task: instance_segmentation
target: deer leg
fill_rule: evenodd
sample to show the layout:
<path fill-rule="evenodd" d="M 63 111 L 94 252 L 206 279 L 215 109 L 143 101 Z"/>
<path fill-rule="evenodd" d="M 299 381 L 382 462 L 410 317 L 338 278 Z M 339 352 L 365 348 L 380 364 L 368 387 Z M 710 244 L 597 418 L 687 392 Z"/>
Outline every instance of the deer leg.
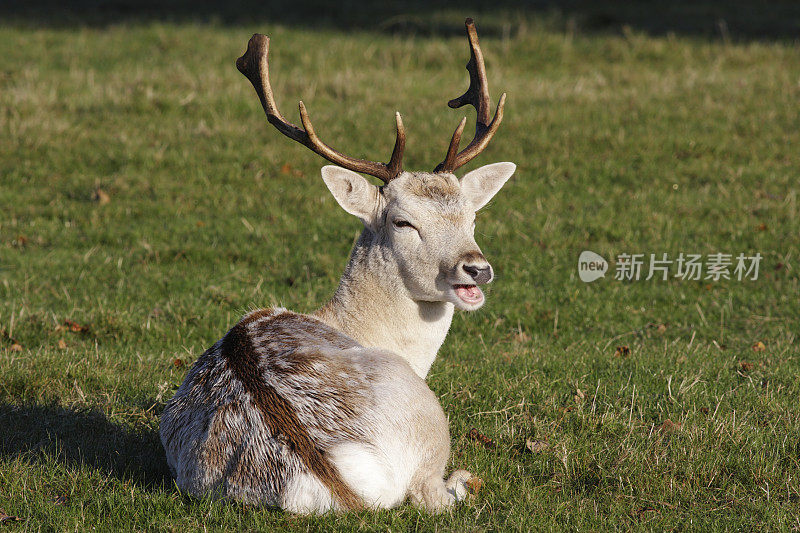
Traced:
<path fill-rule="evenodd" d="M 446 481 L 438 476 L 431 477 L 420 485 L 416 490 L 412 491 L 411 496 L 412 503 L 425 509 L 432 512 L 441 512 L 458 502 L 463 501 L 470 494 L 465 483 L 473 476 L 465 470 L 459 470 L 452 473 Z"/>
<path fill-rule="evenodd" d="M 465 470 L 458 470 L 453 472 L 445 483 L 445 486 L 447 490 L 453 497 L 457 503 L 466 499 L 470 493 L 466 483 L 470 479 L 472 478 L 472 474 Z"/>

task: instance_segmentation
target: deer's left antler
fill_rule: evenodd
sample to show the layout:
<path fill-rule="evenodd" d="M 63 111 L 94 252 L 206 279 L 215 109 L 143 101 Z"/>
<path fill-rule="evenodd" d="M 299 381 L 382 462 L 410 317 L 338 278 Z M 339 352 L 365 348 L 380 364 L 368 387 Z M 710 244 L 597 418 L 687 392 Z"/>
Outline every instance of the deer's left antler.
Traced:
<path fill-rule="evenodd" d="M 284 135 L 306 146 L 316 153 L 335 164 L 348 169 L 374 176 L 387 183 L 398 176 L 402 171 L 402 159 L 406 140 L 404 127 L 399 113 L 395 114 L 397 131 L 395 145 L 389 163 L 383 163 L 355 158 L 342 154 L 325 143 L 317 136 L 303 102 L 298 102 L 303 128 L 298 127 L 284 119 L 277 107 L 270 83 L 268 62 L 269 38 L 261 34 L 254 34 L 250 40 L 245 54 L 236 61 L 237 69 L 248 78 L 256 90 L 269 122 Z"/>
<path fill-rule="evenodd" d="M 474 158 L 484 150 L 496 132 L 502 120 L 506 93 L 502 94 L 493 117 L 490 123 L 490 98 L 483 56 L 479 45 L 476 28 L 472 19 L 467 17 L 465 24 L 471 51 L 471 56 L 467 66 L 470 78 L 470 86 L 463 95 L 448 102 L 448 106 L 452 108 L 458 108 L 470 103 L 476 110 L 477 114 L 475 137 L 462 151 L 458 152 L 461 137 L 466 121 L 466 116 L 459 124 L 452 137 L 445 159 L 435 168 L 435 172 L 451 172 L 457 168 L 462 166 Z"/>

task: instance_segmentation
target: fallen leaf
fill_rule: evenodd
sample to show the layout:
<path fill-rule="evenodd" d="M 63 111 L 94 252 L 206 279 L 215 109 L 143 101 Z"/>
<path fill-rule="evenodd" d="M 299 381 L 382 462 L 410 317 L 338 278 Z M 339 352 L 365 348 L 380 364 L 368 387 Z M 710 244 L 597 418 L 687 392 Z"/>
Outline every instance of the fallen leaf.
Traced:
<path fill-rule="evenodd" d="M 549 444 L 545 441 L 541 440 L 527 439 L 525 446 L 527 450 L 534 454 L 542 452 L 549 448 Z"/>
<path fill-rule="evenodd" d="M 472 428 L 467 434 L 467 439 L 478 442 L 482 444 L 487 448 L 495 448 L 495 442 L 490 438 L 483 434 L 476 428 Z"/>
<path fill-rule="evenodd" d="M 85 333 L 89 332 L 90 327 L 81 325 L 71 320 L 67 319 L 64 321 L 64 325 L 72 332 L 79 333 Z"/>
<path fill-rule="evenodd" d="M 57 344 L 58 349 L 59 349 L 63 350 L 67 348 L 67 344 L 66 343 L 63 339 L 59 339 L 58 343 Z"/>
<path fill-rule="evenodd" d="M 478 477 L 473 476 L 468 480 L 465 483 L 471 494 L 477 494 L 482 489 L 483 483 L 482 479 Z"/>
<path fill-rule="evenodd" d="M 12 351 L 22 351 L 22 346 L 17 340 L 10 336 L 8 332 L 4 328 L 0 330 L 0 338 L 12 345 L 8 347 Z"/>
<path fill-rule="evenodd" d="M 97 187 L 93 194 L 93 200 L 99 204 L 97 205 L 105 205 L 110 203 L 111 199 L 108 193 L 101 188 Z"/>
<path fill-rule="evenodd" d="M 768 227 L 765 223 L 760 223 L 756 228 L 757 231 L 767 231 Z"/>
<path fill-rule="evenodd" d="M 527 333 L 521 330 L 520 330 L 515 334 L 515 338 L 516 342 L 521 343 L 525 343 L 530 341 L 531 340 L 531 336 Z"/>
<path fill-rule="evenodd" d="M 650 506 L 646 506 L 638 509 L 635 511 L 635 515 L 640 518 L 644 516 L 647 513 L 654 512 L 658 512 L 656 509 Z"/>
<path fill-rule="evenodd" d="M 182 368 L 185 364 L 183 360 L 179 358 L 175 358 L 173 361 L 173 366 L 176 368 Z"/>
<path fill-rule="evenodd" d="M 302 172 L 299 170 L 293 168 L 290 164 L 286 163 L 281 166 L 280 171 L 283 174 L 289 175 L 290 174 L 297 177 L 302 176 Z"/>
<path fill-rule="evenodd" d="M 626 357 L 630 355 L 630 348 L 627 346 L 617 346 L 615 352 L 614 356 L 619 357 Z"/>
<path fill-rule="evenodd" d="M 19 247 L 24 247 L 28 242 L 28 238 L 24 235 L 18 235 L 12 242 L 12 246 Z"/>
<path fill-rule="evenodd" d="M 740 367 L 742 371 L 747 372 L 751 371 L 754 367 L 755 366 L 751 363 L 746 361 L 740 361 Z"/>
<path fill-rule="evenodd" d="M 7 514 L 4 510 L 0 509 L 0 523 L 4 523 L 14 521 L 21 521 L 22 519 L 16 516 L 12 516 Z"/>
<path fill-rule="evenodd" d="M 760 341 L 759 341 L 754 344 L 753 343 L 752 349 L 756 352 L 763 352 L 767 349 L 764 343 Z"/>
<path fill-rule="evenodd" d="M 662 333 L 666 332 L 667 328 L 666 324 L 658 324 L 657 329 L 658 333 Z"/>
<path fill-rule="evenodd" d="M 664 432 L 672 432 L 680 430 L 682 425 L 680 422 L 674 422 L 669 419 L 665 419 L 659 427 L 659 431 Z"/>
<path fill-rule="evenodd" d="M 198 220 L 196 223 L 196 227 L 203 227 L 205 226 L 205 222 Z"/>
<path fill-rule="evenodd" d="M 582 402 L 585 398 L 585 394 L 582 390 L 578 389 L 577 388 L 573 397 L 574 401 L 578 403 Z"/>

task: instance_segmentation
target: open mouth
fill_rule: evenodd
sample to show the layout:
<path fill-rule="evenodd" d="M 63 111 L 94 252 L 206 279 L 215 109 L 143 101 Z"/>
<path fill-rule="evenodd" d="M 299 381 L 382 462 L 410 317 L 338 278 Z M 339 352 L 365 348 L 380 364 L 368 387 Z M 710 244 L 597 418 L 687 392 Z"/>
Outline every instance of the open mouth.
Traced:
<path fill-rule="evenodd" d="M 483 293 L 480 288 L 475 285 L 459 284 L 452 286 L 457 296 L 463 301 L 468 304 L 474 305 L 482 302 L 484 298 Z"/>

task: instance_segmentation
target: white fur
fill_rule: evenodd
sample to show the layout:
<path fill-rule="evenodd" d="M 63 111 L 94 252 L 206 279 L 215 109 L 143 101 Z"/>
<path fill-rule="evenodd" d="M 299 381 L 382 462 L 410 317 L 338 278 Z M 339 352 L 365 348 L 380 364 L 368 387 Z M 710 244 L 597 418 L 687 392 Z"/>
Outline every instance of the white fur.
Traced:
<path fill-rule="evenodd" d="M 445 482 L 444 473 L 451 447 L 447 420 L 437 399 L 424 380 L 448 332 L 455 308 L 472 311 L 484 304 L 471 296 L 475 285 L 492 281 L 491 269 L 474 239 L 475 210 L 487 203 L 513 172 L 514 164 L 502 163 L 475 170 L 460 181 L 452 174 L 403 173 L 380 189 L 351 171 L 325 166 L 321 175 L 342 208 L 360 218 L 365 225 L 333 298 L 311 317 L 279 309 L 254 311 L 198 359 L 162 415 L 161 438 L 180 489 L 196 495 L 215 495 L 256 504 L 276 505 L 296 513 L 319 513 L 354 505 L 354 498 L 371 508 L 391 508 L 407 500 L 436 512 L 466 498 L 469 473 L 458 469 Z M 472 286 L 463 299 L 458 296 L 464 285 Z M 480 280 L 474 269 L 489 273 Z"/>
<path fill-rule="evenodd" d="M 470 172 L 463 176 L 461 180 L 462 191 L 469 199 L 473 207 L 476 211 L 485 206 L 507 181 L 513 174 L 516 168 L 515 164 L 508 162 L 501 162 L 483 166 Z"/>
<path fill-rule="evenodd" d="M 475 310 L 484 303 L 469 304 L 458 298 L 453 288 L 456 284 L 473 284 L 473 280 L 463 269 L 465 254 L 472 254 L 471 265 L 489 267 L 474 239 L 475 212 L 492 198 L 517 168 L 513 163 L 495 163 L 472 171 L 460 180 L 450 174 L 403 173 L 380 190 L 353 171 L 326 165 L 322 170 L 323 180 L 344 210 L 359 217 L 365 226 L 333 299 L 314 315 L 367 346 L 390 350 L 402 356 L 422 378 L 426 376 L 449 330 L 454 309 Z M 399 219 L 411 223 L 416 229 L 398 228 L 393 223 Z"/>
<path fill-rule="evenodd" d="M 359 217 L 366 226 L 371 226 L 375 223 L 380 204 L 380 196 L 378 188 L 371 184 L 363 177 L 356 173 L 337 166 L 327 165 L 321 169 L 323 180 L 333 196 L 343 209 L 350 214 Z"/>
<path fill-rule="evenodd" d="M 290 512 L 301 514 L 320 514 L 336 508 L 335 503 L 329 490 L 321 483 L 317 477 L 309 473 L 304 472 L 295 475 L 291 478 L 282 498 L 281 507 Z"/>
<path fill-rule="evenodd" d="M 330 456 L 343 478 L 363 499 L 365 506 L 375 508 L 391 508 L 397 506 L 405 500 L 412 475 L 416 471 L 417 461 L 405 465 L 399 460 L 402 455 L 386 453 L 397 450 L 388 450 L 361 443 L 346 443 L 334 447 L 330 452 Z"/>

